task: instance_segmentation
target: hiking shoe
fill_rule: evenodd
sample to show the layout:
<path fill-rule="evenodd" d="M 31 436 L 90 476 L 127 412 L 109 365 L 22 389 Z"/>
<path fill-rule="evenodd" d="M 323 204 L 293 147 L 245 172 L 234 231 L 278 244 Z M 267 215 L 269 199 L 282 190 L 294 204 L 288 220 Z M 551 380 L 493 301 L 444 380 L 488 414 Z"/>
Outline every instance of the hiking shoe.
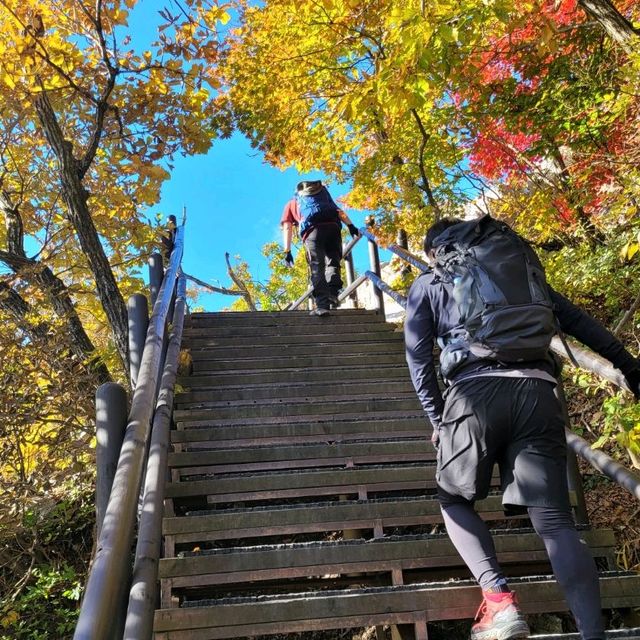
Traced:
<path fill-rule="evenodd" d="M 501 596 L 499 601 L 488 599 L 486 594 L 483 594 L 483 601 L 476 615 L 475 622 L 472 627 L 469 640 L 507 640 L 528 638 L 530 633 L 529 628 L 519 608 L 516 595 L 512 592 L 498 594 L 491 594 L 492 597 Z"/>
<path fill-rule="evenodd" d="M 323 308 L 317 308 L 313 310 L 312 310 L 309 315 L 312 316 L 317 316 L 322 317 L 330 315 L 330 313 L 329 309 Z"/>

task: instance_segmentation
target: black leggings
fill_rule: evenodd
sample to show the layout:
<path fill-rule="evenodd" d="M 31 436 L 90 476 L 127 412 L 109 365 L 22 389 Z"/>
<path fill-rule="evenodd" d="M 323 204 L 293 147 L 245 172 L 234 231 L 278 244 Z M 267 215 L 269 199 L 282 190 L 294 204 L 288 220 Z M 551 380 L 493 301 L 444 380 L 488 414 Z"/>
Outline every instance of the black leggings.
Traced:
<path fill-rule="evenodd" d="M 602 617 L 598 575 L 594 560 L 588 548 L 577 532 L 570 510 L 541 507 L 528 507 L 528 514 L 536 532 L 543 541 L 556 579 L 563 591 L 584 640 L 599 640 L 605 638 Z M 475 511 L 472 502 L 441 500 L 441 507 L 446 528 L 452 542 L 484 591 L 506 581 L 497 560 L 493 540 L 486 524 Z"/>

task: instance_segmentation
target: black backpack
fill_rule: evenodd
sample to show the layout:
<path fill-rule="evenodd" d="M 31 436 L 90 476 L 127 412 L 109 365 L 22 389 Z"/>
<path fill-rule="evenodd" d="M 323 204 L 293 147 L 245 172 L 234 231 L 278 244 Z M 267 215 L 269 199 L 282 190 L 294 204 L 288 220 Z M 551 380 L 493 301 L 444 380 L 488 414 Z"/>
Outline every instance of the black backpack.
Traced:
<path fill-rule="evenodd" d="M 435 272 L 442 280 L 453 283 L 453 296 L 460 315 L 461 329 L 439 339 L 442 350 L 440 357 L 441 374 L 448 380 L 463 365 L 479 359 L 488 359 L 511 365 L 548 358 L 550 341 L 558 329 L 543 268 L 533 248 L 507 225 L 487 215 L 479 219 L 455 224 L 436 237 L 433 244 L 435 255 Z"/>

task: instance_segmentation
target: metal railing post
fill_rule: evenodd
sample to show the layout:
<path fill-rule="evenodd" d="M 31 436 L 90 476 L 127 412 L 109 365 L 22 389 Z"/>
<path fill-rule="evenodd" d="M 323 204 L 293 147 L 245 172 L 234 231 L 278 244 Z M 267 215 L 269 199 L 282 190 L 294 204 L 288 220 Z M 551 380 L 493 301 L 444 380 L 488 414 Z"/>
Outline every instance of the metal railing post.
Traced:
<path fill-rule="evenodd" d="M 97 538 L 100 535 L 117 465 L 121 447 L 127 423 L 127 396 L 126 391 L 122 385 L 110 382 L 101 385 L 96 391 L 95 398 L 96 422 L 96 518 Z"/>
<path fill-rule="evenodd" d="M 161 286 L 164 275 L 163 259 L 160 253 L 156 252 L 151 254 L 148 259 L 149 279 L 149 284 L 152 308 L 155 303 Z"/>
<path fill-rule="evenodd" d="M 138 293 L 131 296 L 127 302 L 128 324 L 129 348 L 130 381 L 132 390 L 134 390 L 136 386 L 148 328 L 149 316 L 147 298 L 142 294 Z"/>
<path fill-rule="evenodd" d="M 368 244 L 370 264 L 371 271 L 379 278 L 381 277 L 381 272 L 378 247 L 376 242 L 370 238 L 368 238 Z M 384 306 L 383 292 L 372 285 L 372 287 L 376 300 L 376 308 L 378 312 L 384 316 L 385 313 Z"/>
<path fill-rule="evenodd" d="M 347 245 L 344 245 L 343 249 L 345 268 L 346 281 L 347 287 L 351 286 L 355 279 L 355 272 L 352 252 L 346 252 Z M 354 308 L 358 308 L 358 300 L 356 290 L 349 296 Z"/>

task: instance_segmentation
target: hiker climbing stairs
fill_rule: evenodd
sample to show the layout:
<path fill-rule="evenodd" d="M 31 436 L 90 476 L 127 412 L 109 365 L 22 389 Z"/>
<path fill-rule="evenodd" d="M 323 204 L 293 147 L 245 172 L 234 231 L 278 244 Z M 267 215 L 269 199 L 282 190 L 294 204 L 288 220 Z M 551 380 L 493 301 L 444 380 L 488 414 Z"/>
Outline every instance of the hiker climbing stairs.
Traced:
<path fill-rule="evenodd" d="M 160 562 L 161 604 L 155 615 L 154 628 L 156 640 L 199 640 L 377 626 L 378 637 L 427 639 L 428 623 L 474 617 L 481 594 L 444 532 L 435 491 L 435 450 L 429 440 L 430 430 L 409 379 L 401 331 L 372 311 L 340 310 L 325 318 L 309 317 L 305 312 L 203 313 L 191 315 L 184 332 L 183 347 L 191 355 L 192 373 L 178 380 L 163 527 L 164 555 Z M 493 479 L 495 491 L 477 505 L 482 516 L 493 524 L 498 557 L 518 593 L 525 613 L 565 612 L 567 607 L 551 573 L 543 546 L 526 519 L 504 521 L 497 476 Z M 640 606 L 640 576 L 615 571 L 613 531 L 587 529 L 582 532 L 602 571 L 603 608 L 623 610 Z M 622 629 L 609 637 L 640 637 Z"/>

